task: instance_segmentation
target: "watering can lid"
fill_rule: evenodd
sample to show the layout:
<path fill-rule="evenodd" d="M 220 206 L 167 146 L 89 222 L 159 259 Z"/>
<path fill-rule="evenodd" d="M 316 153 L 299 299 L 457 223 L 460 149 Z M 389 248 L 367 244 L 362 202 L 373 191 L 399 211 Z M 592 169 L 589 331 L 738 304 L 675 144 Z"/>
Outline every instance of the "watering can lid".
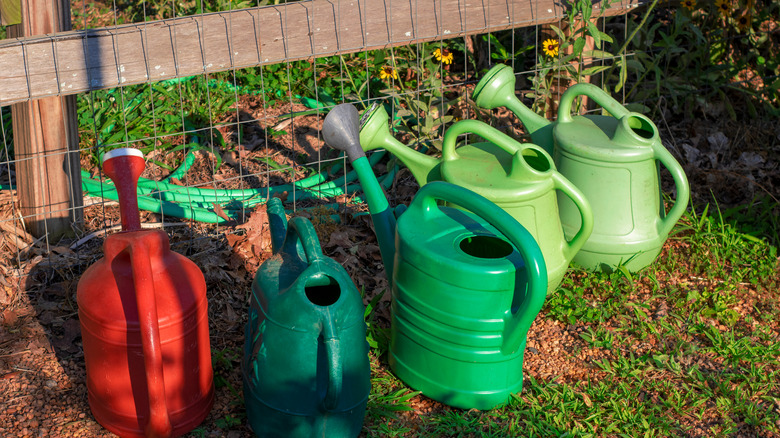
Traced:
<path fill-rule="evenodd" d="M 490 142 L 480 142 L 458 147 L 458 159 L 443 161 L 441 167 L 442 178 L 446 181 L 469 189 L 497 203 L 515 202 L 519 200 L 525 201 L 530 197 L 535 197 L 552 190 L 554 184 L 550 174 L 556 169 L 551 158 L 539 148 L 533 145 L 521 148 L 513 155 Z M 517 153 L 521 161 L 514 163 Z"/>
<path fill-rule="evenodd" d="M 573 155 L 598 161 L 611 162 L 636 162 L 654 159 L 654 143 L 660 143 L 656 127 L 645 117 L 633 114 L 619 119 L 611 116 L 591 115 L 575 116 L 569 123 L 556 123 L 553 129 L 556 150 L 566 155 Z"/>

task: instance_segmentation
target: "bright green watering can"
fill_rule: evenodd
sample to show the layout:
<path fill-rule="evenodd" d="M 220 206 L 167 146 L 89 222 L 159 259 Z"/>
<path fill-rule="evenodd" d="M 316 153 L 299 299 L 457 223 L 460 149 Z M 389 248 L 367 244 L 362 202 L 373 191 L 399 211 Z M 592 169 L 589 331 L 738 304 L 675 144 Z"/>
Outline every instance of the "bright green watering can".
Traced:
<path fill-rule="evenodd" d="M 422 154 L 402 144 L 390 134 L 387 114 L 383 106 L 376 106 L 366 117 L 360 132 L 361 144 L 364 150 L 387 149 L 399 158 L 412 172 L 421 186 L 431 181 L 441 180 L 467 188 L 485 197 L 509 213 L 532 234 L 540 246 L 547 267 L 548 292 L 554 291 L 560 283 L 572 259 L 585 243 L 593 228 L 593 216 L 590 205 L 581 192 L 557 171 L 549 154 L 534 144 L 521 144 L 502 132 L 480 121 L 464 120 L 453 124 L 444 134 L 441 160 Z M 572 201 L 580 224 L 566 240 L 559 217 L 557 191 Z M 465 133 L 477 134 L 488 141 L 456 147 L 456 138 Z"/>
<path fill-rule="evenodd" d="M 538 245 L 525 228 L 495 204 L 467 189 L 443 182 L 432 182 L 422 187 L 411 204 L 396 221 L 359 143 L 357 111 L 353 105 L 343 104 L 332 109 L 324 120 L 322 132 L 325 142 L 335 148 L 346 151 L 365 192 L 386 270 L 392 286 L 392 318 L 389 362 L 396 375 L 410 386 L 431 398 L 452 406 L 468 409 L 491 409 L 522 389 L 522 368 L 527 332 L 544 302 L 547 287 L 545 263 Z M 437 200 L 455 203 L 470 211 L 437 205 Z"/>
<path fill-rule="evenodd" d="M 531 135 L 532 141 L 553 154 L 558 170 L 587 197 L 593 210 L 595 224 L 591 236 L 573 259 L 578 265 L 591 269 L 622 265 L 633 272 L 646 267 L 657 257 L 672 228 L 684 212 L 689 200 L 689 185 L 683 169 L 662 144 L 656 126 L 645 116 L 628 110 L 600 88 L 586 83 L 575 85 L 566 90 L 560 101 L 557 122 L 551 123 L 524 106 L 514 94 L 515 78 L 511 68 L 505 65 L 497 65 L 491 69 L 475 88 L 474 99 L 478 106 L 490 109 L 505 105 L 521 120 Z M 574 236 L 580 228 L 580 215 L 577 207 L 568 198 L 558 197 L 562 224 L 566 236 Z M 675 183 L 677 198 L 669 213 L 665 213 L 660 188 L 660 164 L 669 170 Z M 587 96 L 606 110 L 611 116 L 592 115 L 572 116 L 571 109 L 574 98 L 582 95 Z"/>
<path fill-rule="evenodd" d="M 242 369 L 245 401 L 249 423 L 256 435 L 263 437 L 351 437 L 357 437 L 361 430 L 370 390 L 370 367 L 362 298 L 344 268 L 338 263 L 322 254 L 318 238 L 311 222 L 301 217 L 293 218 L 288 225 L 280 199 L 272 198 L 268 206 L 269 222 L 274 255 L 261 265 L 253 282 L 249 316 L 245 331 L 245 342 Z"/>

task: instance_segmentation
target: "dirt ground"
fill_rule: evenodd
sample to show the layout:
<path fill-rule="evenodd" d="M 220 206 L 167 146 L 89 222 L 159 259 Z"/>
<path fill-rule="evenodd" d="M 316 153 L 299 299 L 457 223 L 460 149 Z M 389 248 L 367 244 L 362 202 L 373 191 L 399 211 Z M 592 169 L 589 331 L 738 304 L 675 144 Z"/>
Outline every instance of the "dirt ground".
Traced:
<path fill-rule="evenodd" d="M 3 226 L 0 271 L 0 436 L 28 437 L 97 437 L 112 436 L 94 420 L 87 402 L 84 361 L 76 302 L 76 286 L 83 271 L 102 256 L 103 228 L 119 224 L 117 203 L 97 203 L 85 208 L 85 227 L 78 237 L 55 242 L 42 241 L 27 234 L 14 218 L 14 192 L 4 191 L 0 193 L 0 222 Z M 255 270 L 271 254 L 267 226 L 262 220 L 264 207 L 259 207 L 240 222 L 216 226 L 177 220 L 146 212 L 142 214 L 142 223 L 163 223 L 175 251 L 187 255 L 204 271 L 208 288 L 209 320 L 212 354 L 220 353 L 222 360 L 216 361 L 214 371 L 223 384 L 217 386 L 215 405 L 200 429 L 204 436 L 252 437 L 247 425 L 235 424 L 225 434 L 224 425 L 240 417 L 242 408 L 233 391 L 241 391 L 240 359 L 247 305 Z M 690 181 L 694 205 L 702 205 L 716 198 L 722 209 L 747 203 L 766 195 L 780 205 L 780 128 L 779 124 L 732 122 L 724 114 L 688 120 L 656 120 L 666 146 L 683 165 Z M 220 152 L 224 164 L 212 175 L 214 157 L 204 154 L 182 184 L 212 183 L 226 189 L 248 183 L 241 175 L 264 175 L 250 180 L 252 186 L 280 184 L 302 176 L 302 167 L 291 173 L 268 173 L 256 158 L 270 156 L 282 165 L 290 165 L 302 154 L 306 163 L 336 156 L 321 147 L 321 116 L 296 117 L 290 125 L 280 126 L 266 111 L 286 112 L 290 108 L 265 110 L 254 98 L 243 98 L 240 104 L 242 119 L 273 121 L 265 126 L 251 123 L 244 128 L 243 145 Z M 387 284 L 368 216 L 351 217 L 366 208 L 355 204 L 337 213 L 341 219 L 340 225 L 327 220 L 330 212 L 303 212 L 315 221 L 324 252 L 344 265 L 359 288 L 366 288 L 366 302 L 386 290 Z M 524 374 L 546 381 L 569 382 L 595 375 L 589 351 L 574 357 L 566 353 L 583 341 L 579 334 L 583 328 L 539 317 L 529 333 Z M 392 204 L 408 203 L 418 187 L 407 170 L 402 170 L 388 193 Z M 412 404 L 420 412 L 442 409 L 439 404 L 419 395 Z M 389 326 L 389 292 L 380 302 L 379 321 Z M 290 134 L 269 140 L 263 128 L 276 125 Z M 229 127 L 220 130 L 229 143 L 234 142 L 235 131 Z M 164 176 L 159 168 L 150 167 L 144 176 L 154 178 Z M 386 361 L 374 361 L 376 373 L 388 372 Z M 666 192 L 673 188 L 669 175 L 663 175 Z M 496 114 L 497 124 L 507 119 L 507 114 Z"/>

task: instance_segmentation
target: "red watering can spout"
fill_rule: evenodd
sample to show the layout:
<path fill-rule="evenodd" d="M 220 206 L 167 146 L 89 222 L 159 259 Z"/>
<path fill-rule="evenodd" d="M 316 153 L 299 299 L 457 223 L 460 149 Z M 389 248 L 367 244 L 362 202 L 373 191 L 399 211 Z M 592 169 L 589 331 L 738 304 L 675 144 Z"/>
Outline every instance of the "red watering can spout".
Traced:
<path fill-rule="evenodd" d="M 104 172 L 113 182 L 117 190 L 120 207 L 121 222 L 123 231 L 137 231 L 141 229 L 139 209 L 137 199 L 137 188 L 138 180 L 145 167 L 145 161 L 141 150 L 130 148 L 120 148 L 105 153 L 102 160 Z"/>

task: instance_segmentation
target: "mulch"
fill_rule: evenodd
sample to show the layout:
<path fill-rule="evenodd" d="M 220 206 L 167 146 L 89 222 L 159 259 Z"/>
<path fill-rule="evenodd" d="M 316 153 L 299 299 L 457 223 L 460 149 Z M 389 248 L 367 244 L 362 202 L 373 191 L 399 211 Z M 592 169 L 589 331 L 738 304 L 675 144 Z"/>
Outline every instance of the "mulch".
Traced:
<path fill-rule="evenodd" d="M 82 240 L 68 239 L 53 243 L 31 237 L 14 218 L 18 216 L 13 191 L 0 192 L 0 219 L 3 226 L 0 269 L 0 430 L 2 436 L 34 437 L 53 436 L 86 437 L 112 436 L 94 420 L 87 402 L 84 365 L 76 303 L 76 289 L 81 273 L 102 256 L 103 228 L 120 223 L 116 203 L 103 203 L 86 207 Z M 191 258 L 204 271 L 208 287 L 211 352 L 225 352 L 225 359 L 218 362 L 214 372 L 224 383 L 217 388 L 215 406 L 201 426 L 205 436 L 253 437 L 246 424 L 233 424 L 226 433 L 224 425 L 244 415 L 233 391 L 241 392 L 240 359 L 247 305 L 255 270 L 271 253 L 264 207 L 257 207 L 239 223 L 216 226 L 173 220 L 145 211 L 141 222 L 164 223 L 174 250 Z M 694 206 L 717 201 L 722 209 L 745 204 L 762 197 L 776 201 L 775 212 L 780 215 L 780 127 L 762 122 L 732 122 L 721 117 L 658 123 L 666 145 L 683 165 L 691 183 Z M 204 153 L 182 184 L 207 184 L 219 181 L 220 188 L 239 188 L 248 183 L 240 177 L 249 174 L 257 176 L 249 185 L 285 184 L 304 175 L 299 165 L 294 172 L 271 172 L 256 158 L 271 157 L 283 166 L 335 157 L 321 142 L 321 117 L 313 116 L 300 117 L 281 127 L 275 117 L 291 108 L 266 108 L 256 98 L 242 97 L 239 114 L 224 119 L 218 128 L 228 143 L 235 145 L 237 122 L 243 123 L 242 144 L 223 151 Z M 594 362 L 608 354 L 602 349 L 589 349 L 581 336 L 586 327 L 550 319 L 541 314 L 529 332 L 524 373 L 541 381 L 562 383 L 603 378 Z M 325 253 L 346 267 L 358 287 L 366 290 L 365 302 L 388 288 L 369 218 L 339 212 L 341 224 L 328 219 L 332 211 L 299 211 L 314 221 Z M 393 203 L 408 203 L 417 187 L 409 172 L 403 169 L 389 192 Z M 416 410 L 406 416 L 412 423 L 415 414 L 439 411 L 443 406 L 420 395 L 411 401 Z M 380 323 L 389 326 L 389 292 L 380 302 L 377 314 Z M 288 134 L 269 139 L 266 128 L 276 126 Z M 376 373 L 388 372 L 387 361 L 374 359 Z M 144 177 L 164 177 L 161 168 L 149 167 Z M 637 345 L 637 354 L 652 348 L 655 340 L 650 336 L 644 345 Z M 366 207 L 354 204 L 348 211 L 355 214 Z M 217 152 L 224 164 L 214 173 Z M 664 176 L 664 187 L 668 192 L 674 185 Z M 657 302 L 653 312 L 668 312 Z"/>

